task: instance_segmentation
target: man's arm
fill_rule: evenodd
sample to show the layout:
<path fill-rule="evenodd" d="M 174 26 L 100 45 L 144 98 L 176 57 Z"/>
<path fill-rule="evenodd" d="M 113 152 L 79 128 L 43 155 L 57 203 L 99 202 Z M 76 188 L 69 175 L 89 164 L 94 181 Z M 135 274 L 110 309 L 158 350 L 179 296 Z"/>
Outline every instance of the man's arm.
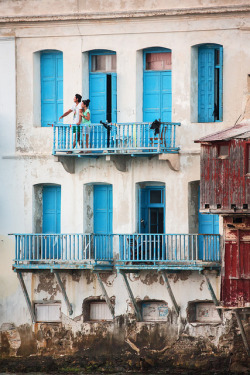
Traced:
<path fill-rule="evenodd" d="M 75 125 L 80 125 L 82 120 L 83 114 L 83 112 L 81 108 L 79 111 L 79 120 L 77 124 Z"/>
<path fill-rule="evenodd" d="M 59 117 L 59 121 L 64 117 L 70 114 L 72 111 L 70 108 L 68 111 L 63 114 L 63 115 Z"/>

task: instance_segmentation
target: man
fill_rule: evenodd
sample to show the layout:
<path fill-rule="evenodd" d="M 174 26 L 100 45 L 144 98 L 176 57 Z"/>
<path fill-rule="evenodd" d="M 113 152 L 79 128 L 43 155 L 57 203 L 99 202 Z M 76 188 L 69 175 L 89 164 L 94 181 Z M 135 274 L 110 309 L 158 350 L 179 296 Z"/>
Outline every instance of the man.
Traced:
<path fill-rule="evenodd" d="M 76 94 L 73 100 L 74 102 L 73 106 L 66 112 L 60 117 L 59 116 L 59 121 L 64 117 L 68 116 L 72 111 L 73 113 L 73 124 L 80 125 L 81 121 L 81 118 L 79 112 L 81 109 L 81 101 L 82 97 L 80 94 Z M 75 148 L 76 144 L 76 136 L 77 126 L 73 126 L 73 135 L 74 133 L 73 140 L 73 148 Z M 80 142 L 80 131 L 78 131 L 78 142 Z M 72 153 L 70 150 L 68 153 Z"/>

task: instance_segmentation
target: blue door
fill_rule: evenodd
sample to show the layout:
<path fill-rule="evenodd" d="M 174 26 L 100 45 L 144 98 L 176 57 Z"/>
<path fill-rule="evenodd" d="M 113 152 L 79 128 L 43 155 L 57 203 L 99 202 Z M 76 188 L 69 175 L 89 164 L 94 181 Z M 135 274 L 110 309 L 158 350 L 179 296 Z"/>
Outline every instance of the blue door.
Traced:
<path fill-rule="evenodd" d="M 41 123 L 43 127 L 50 126 L 47 124 L 53 124 L 55 121 L 57 124 L 59 116 L 63 113 L 63 56 L 62 52 L 52 51 L 45 51 L 41 53 L 40 63 L 41 95 Z"/>
<path fill-rule="evenodd" d="M 61 186 L 43 186 L 43 221 L 42 230 L 43 234 L 59 234 L 61 231 Z M 43 244 L 43 257 L 49 259 L 61 259 L 61 249 L 60 245 L 59 236 L 48 236 Z"/>
<path fill-rule="evenodd" d="M 113 214 L 113 206 L 112 185 L 94 185 L 94 228 L 95 240 L 95 260 L 108 260 L 112 258 L 112 236 L 110 236 L 113 230 L 112 226 Z"/>
<path fill-rule="evenodd" d="M 204 214 L 199 212 L 198 215 L 199 230 L 199 234 L 219 234 L 219 215 L 211 214 Z M 199 240 L 199 250 L 198 255 L 200 260 L 212 260 L 215 250 L 219 250 L 219 240 L 214 242 L 208 237 L 204 239 L 204 238 L 200 237 Z M 200 208 L 200 192 L 199 194 L 199 210 Z"/>
<path fill-rule="evenodd" d="M 164 187 L 146 187 L 148 188 L 143 188 L 139 190 L 139 232 L 141 233 L 160 234 L 164 233 L 165 223 L 164 225 L 165 205 L 165 191 Z"/>

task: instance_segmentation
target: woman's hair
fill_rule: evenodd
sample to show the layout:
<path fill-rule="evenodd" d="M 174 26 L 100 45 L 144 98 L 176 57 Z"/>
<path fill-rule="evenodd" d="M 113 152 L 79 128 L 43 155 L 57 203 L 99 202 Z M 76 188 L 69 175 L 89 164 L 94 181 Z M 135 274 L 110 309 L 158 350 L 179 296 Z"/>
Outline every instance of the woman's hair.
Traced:
<path fill-rule="evenodd" d="M 89 107 L 90 100 L 88 99 L 84 100 L 81 101 L 85 104 L 83 105 L 86 105 L 86 107 Z"/>

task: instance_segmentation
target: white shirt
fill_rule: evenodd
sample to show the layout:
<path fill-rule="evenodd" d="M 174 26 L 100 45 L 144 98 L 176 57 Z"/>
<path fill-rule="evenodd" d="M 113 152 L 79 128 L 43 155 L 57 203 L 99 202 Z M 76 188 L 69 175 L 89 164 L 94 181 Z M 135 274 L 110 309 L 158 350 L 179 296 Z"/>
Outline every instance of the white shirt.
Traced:
<path fill-rule="evenodd" d="M 77 106 L 75 102 L 71 108 L 72 112 L 73 110 L 73 124 L 77 124 L 79 121 L 79 111 L 81 108 L 81 103 L 78 103 Z"/>

